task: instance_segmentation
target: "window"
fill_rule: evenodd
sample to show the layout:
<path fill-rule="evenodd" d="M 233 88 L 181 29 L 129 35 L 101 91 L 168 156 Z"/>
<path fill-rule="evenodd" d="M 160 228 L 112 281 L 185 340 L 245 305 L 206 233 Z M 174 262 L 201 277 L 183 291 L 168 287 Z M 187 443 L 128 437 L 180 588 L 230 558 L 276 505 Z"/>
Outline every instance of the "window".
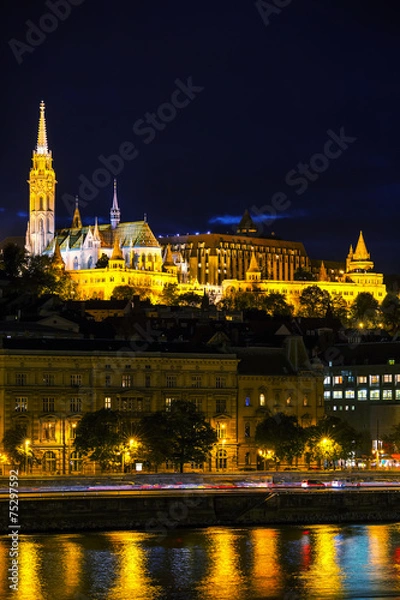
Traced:
<path fill-rule="evenodd" d="M 44 397 L 42 400 L 42 408 L 43 412 L 54 412 L 55 408 L 55 406 L 54 397 Z"/>
<path fill-rule="evenodd" d="M 382 399 L 385 400 L 392 400 L 393 394 L 391 389 L 385 389 L 383 390 L 382 391 Z"/>
<path fill-rule="evenodd" d="M 292 404 L 292 399 L 290 395 L 288 396 L 287 396 L 286 400 L 286 404 L 287 406 L 291 406 Z"/>
<path fill-rule="evenodd" d="M 118 398 L 117 402 L 118 406 L 118 410 L 132 412 L 134 409 L 134 398 L 128 397 L 124 398 Z"/>
<path fill-rule="evenodd" d="M 70 466 L 71 472 L 76 472 L 81 471 L 82 467 L 82 456 L 77 452 L 75 451 L 70 454 Z"/>
<path fill-rule="evenodd" d="M 70 412 L 74 413 L 81 412 L 82 410 L 82 401 L 80 397 L 74 397 L 70 399 Z"/>
<path fill-rule="evenodd" d="M 395 398 L 396 400 L 400 400 L 400 389 L 396 389 L 395 392 Z"/>
<path fill-rule="evenodd" d="M 169 412 L 170 411 L 171 411 L 172 404 L 173 398 L 169 397 L 168 396 L 165 400 L 165 410 Z"/>
<path fill-rule="evenodd" d="M 309 405 L 309 401 L 307 396 L 304 396 L 303 399 L 303 406 L 305 407 Z"/>
<path fill-rule="evenodd" d="M 26 412 L 28 409 L 28 398 L 26 397 L 16 397 L 15 400 L 15 411 L 18 412 Z"/>
<path fill-rule="evenodd" d="M 249 438 L 251 436 L 250 429 L 250 424 L 248 423 L 245 424 L 244 432 L 244 436 L 247 438 Z"/>
<path fill-rule="evenodd" d="M 260 407 L 264 407 L 265 405 L 265 394 L 261 393 L 260 392 L 259 399 L 259 403 Z"/>
<path fill-rule="evenodd" d="M 355 391 L 351 389 L 349 389 L 345 391 L 345 398 L 347 399 L 351 399 L 355 398 Z"/>
<path fill-rule="evenodd" d="M 191 387 L 194 388 L 200 388 L 202 384 L 202 377 L 199 375 L 193 375 L 191 379 Z"/>
<path fill-rule="evenodd" d="M 55 423 L 51 421 L 47 422 L 42 423 L 42 440 L 45 441 L 54 441 L 55 439 Z"/>
<path fill-rule="evenodd" d="M 216 379 L 216 388 L 220 388 L 219 389 L 227 387 L 226 386 L 226 379 L 225 377 L 217 376 Z"/>
<path fill-rule="evenodd" d="M 23 386 L 27 384 L 27 375 L 24 373 L 16 373 L 15 376 L 15 384 L 19 386 Z"/>
<path fill-rule="evenodd" d="M 367 400 L 367 390 L 365 389 L 359 389 L 357 393 L 357 398 L 359 401 L 363 401 Z"/>
<path fill-rule="evenodd" d="M 341 391 L 333 391 L 333 399 L 339 399 L 343 398 L 343 392 Z"/>
<path fill-rule="evenodd" d="M 166 378 L 166 387 L 168 388 L 172 388 L 177 387 L 177 379 L 176 375 L 167 375 Z"/>
<path fill-rule="evenodd" d="M 107 409 L 111 409 L 111 397 L 105 397 L 104 400 L 104 408 Z"/>
<path fill-rule="evenodd" d="M 355 379 L 356 378 L 352 375 L 348 375 L 347 378 L 347 382 L 350 383 L 354 383 Z"/>
<path fill-rule="evenodd" d="M 226 411 L 226 399 L 224 398 L 218 398 L 220 399 L 216 399 L 216 413 L 218 414 L 225 413 Z"/>
<path fill-rule="evenodd" d="M 330 376 L 326 376 L 324 379 L 324 385 L 330 385 L 331 383 L 331 378 Z"/>
<path fill-rule="evenodd" d="M 145 387 L 147 388 L 151 387 L 151 378 L 150 374 L 147 374 L 146 372 L 145 377 Z"/>
<path fill-rule="evenodd" d="M 384 374 L 382 377 L 383 383 L 392 383 L 393 378 L 392 375 L 393 374 Z"/>
<path fill-rule="evenodd" d="M 71 374 L 70 377 L 70 382 L 71 386 L 80 386 L 82 383 L 82 375 L 80 374 Z"/>
<path fill-rule="evenodd" d="M 105 377 L 105 387 L 110 387 L 111 385 L 111 376 L 110 374 L 106 374 Z"/>
<path fill-rule="evenodd" d="M 339 385 L 343 384 L 343 377 L 341 376 L 334 376 L 333 379 L 333 384 L 335 385 Z"/>
<path fill-rule="evenodd" d="M 124 388 L 128 388 L 132 386 L 132 375 L 130 374 L 123 374 L 121 380 L 121 386 Z"/>
<path fill-rule="evenodd" d="M 55 382 L 55 379 L 54 374 L 43 374 L 43 384 L 47 386 L 53 386 Z"/>
<path fill-rule="evenodd" d="M 136 401 L 136 411 L 139 412 L 143 412 L 144 408 L 143 398 L 137 398 Z"/>
<path fill-rule="evenodd" d="M 55 453 L 51 451 L 46 451 L 48 452 L 45 452 L 42 458 L 42 467 L 43 471 L 48 472 L 55 472 L 56 470 L 56 457 Z"/>
<path fill-rule="evenodd" d="M 77 424 L 78 423 L 74 422 L 70 424 L 69 436 L 71 440 L 76 439 L 76 432 Z"/>
<path fill-rule="evenodd" d="M 396 385 L 400 384 L 400 374 L 396 374 L 395 377 L 395 383 Z"/>
<path fill-rule="evenodd" d="M 246 396 L 245 399 L 245 406 L 247 407 L 251 406 L 251 401 L 249 396 Z"/>
<path fill-rule="evenodd" d="M 370 385 L 379 385 L 379 379 L 380 381 L 379 375 L 370 375 L 369 377 L 369 381 Z"/>
<path fill-rule="evenodd" d="M 226 469 L 227 467 L 227 454 L 226 450 L 220 450 L 219 449 L 218 454 L 216 461 L 216 466 L 217 470 L 222 469 Z"/>
<path fill-rule="evenodd" d="M 366 384 L 367 382 L 367 376 L 358 376 L 357 379 L 357 383 L 360 384 Z"/>
<path fill-rule="evenodd" d="M 126 370 L 131 369 L 131 364 L 126 364 L 125 367 Z"/>
<path fill-rule="evenodd" d="M 225 423 L 217 422 L 216 427 L 216 432 L 218 439 L 225 439 L 227 436 L 227 428 Z"/>
<path fill-rule="evenodd" d="M 329 391 L 324 391 L 324 400 L 330 400 L 331 396 L 331 392 Z"/>

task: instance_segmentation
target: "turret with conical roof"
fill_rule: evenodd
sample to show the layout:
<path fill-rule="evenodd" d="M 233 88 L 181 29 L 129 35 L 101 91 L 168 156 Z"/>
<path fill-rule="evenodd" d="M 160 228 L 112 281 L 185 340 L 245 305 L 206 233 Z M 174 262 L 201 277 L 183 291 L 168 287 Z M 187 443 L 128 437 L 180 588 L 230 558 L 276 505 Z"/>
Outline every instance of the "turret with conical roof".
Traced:
<path fill-rule="evenodd" d="M 236 230 L 236 233 L 244 235 L 248 235 L 253 234 L 257 232 L 257 227 L 252 219 L 248 210 L 246 209 Z"/>
<path fill-rule="evenodd" d="M 358 241 L 354 252 L 351 245 L 350 250 L 348 256 L 346 260 L 346 272 L 348 273 L 355 272 L 372 271 L 374 267 L 374 263 L 370 258 L 370 254 L 367 249 L 364 239 L 362 231 L 360 231 Z"/>
<path fill-rule="evenodd" d="M 76 197 L 75 204 L 75 208 L 72 220 L 72 223 L 71 227 L 73 228 L 80 229 L 82 228 L 82 222 L 79 209 L 79 200 L 77 195 Z"/>
<path fill-rule="evenodd" d="M 261 279 L 261 270 L 259 266 L 254 252 L 252 252 L 251 257 L 250 263 L 249 267 L 246 272 L 246 280 L 249 281 L 260 281 Z"/>

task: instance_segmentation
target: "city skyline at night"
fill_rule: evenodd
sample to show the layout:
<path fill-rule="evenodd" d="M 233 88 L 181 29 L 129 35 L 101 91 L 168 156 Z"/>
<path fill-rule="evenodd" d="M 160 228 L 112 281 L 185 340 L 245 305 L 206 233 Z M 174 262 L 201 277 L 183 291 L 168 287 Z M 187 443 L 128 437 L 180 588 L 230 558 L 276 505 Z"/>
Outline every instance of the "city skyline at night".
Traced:
<path fill-rule="evenodd" d="M 140 220 L 146 212 L 156 236 L 212 231 L 231 233 L 247 208 L 266 237 L 274 233 L 280 238 L 303 242 L 310 258 L 342 261 L 361 228 L 364 232 L 379 271 L 399 272 L 396 222 L 397 174 L 397 100 L 399 95 L 395 57 L 398 44 L 392 3 L 385 2 L 377 9 L 373 3 L 311 2 L 289 3 L 268 15 L 257 2 L 238 8 L 226 2 L 198 7 L 156 5 L 156 10 L 132 4 L 114 12 L 109 6 L 95 12 L 89 2 L 9 6 L 2 28 L 4 70 L 8 85 L 2 99 L 3 131 L 1 237 L 24 234 L 27 216 L 29 152 L 34 148 L 38 105 L 42 99 L 46 102 L 49 136 L 57 177 L 57 228 L 71 223 L 71 198 L 83 191 L 83 181 L 92 183 L 98 170 L 108 168 L 110 177 L 81 199 L 82 218 L 87 224 L 108 215 L 114 175 L 118 178 L 119 198 L 126 221 Z"/>

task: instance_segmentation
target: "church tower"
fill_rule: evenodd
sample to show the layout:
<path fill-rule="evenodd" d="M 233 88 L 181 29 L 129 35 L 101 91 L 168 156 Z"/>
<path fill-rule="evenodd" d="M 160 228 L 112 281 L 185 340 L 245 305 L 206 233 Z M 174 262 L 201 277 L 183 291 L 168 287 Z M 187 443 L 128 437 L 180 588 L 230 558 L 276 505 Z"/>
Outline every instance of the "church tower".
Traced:
<path fill-rule="evenodd" d="M 40 112 L 37 145 L 32 157 L 32 166 L 29 177 L 29 220 L 26 235 L 26 248 L 29 253 L 33 255 L 41 255 L 50 242 L 53 240 L 55 229 L 55 189 L 56 181 L 55 174 L 52 164 L 52 153 L 48 150 L 45 111 L 45 105 L 43 101 L 40 104 Z"/>
<path fill-rule="evenodd" d="M 114 179 L 114 189 L 113 202 L 112 207 L 110 211 L 110 218 L 111 228 L 114 229 L 117 227 L 120 222 L 120 211 L 118 203 L 117 194 L 117 186 L 116 179 Z"/>

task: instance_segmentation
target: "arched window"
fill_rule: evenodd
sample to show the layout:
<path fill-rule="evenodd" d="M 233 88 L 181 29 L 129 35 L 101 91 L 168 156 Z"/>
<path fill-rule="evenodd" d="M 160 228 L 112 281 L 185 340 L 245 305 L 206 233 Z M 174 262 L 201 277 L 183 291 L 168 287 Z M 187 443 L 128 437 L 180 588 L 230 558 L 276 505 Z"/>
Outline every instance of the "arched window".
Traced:
<path fill-rule="evenodd" d="M 49 420 L 51 421 L 46 421 L 42 423 L 42 440 L 45 441 L 54 441 L 55 439 L 55 421 L 53 420 Z"/>
<path fill-rule="evenodd" d="M 265 405 L 265 395 L 264 393 L 260 393 L 259 398 L 259 403 L 260 407 L 264 407 Z"/>
<path fill-rule="evenodd" d="M 216 468 L 219 469 L 226 469 L 227 467 L 227 451 L 225 450 L 219 450 L 217 454 L 216 463 Z"/>
<path fill-rule="evenodd" d="M 78 258 L 76 257 L 75 256 L 73 263 L 73 268 L 74 270 L 78 270 L 78 266 L 79 266 L 78 262 Z"/>
<path fill-rule="evenodd" d="M 91 255 L 88 260 L 87 267 L 89 269 L 91 269 L 92 268 L 93 260 Z"/>
<path fill-rule="evenodd" d="M 44 453 L 42 460 L 42 467 L 43 471 L 51 473 L 54 473 L 56 470 L 56 457 L 55 453 L 51 451 L 48 451 Z"/>

